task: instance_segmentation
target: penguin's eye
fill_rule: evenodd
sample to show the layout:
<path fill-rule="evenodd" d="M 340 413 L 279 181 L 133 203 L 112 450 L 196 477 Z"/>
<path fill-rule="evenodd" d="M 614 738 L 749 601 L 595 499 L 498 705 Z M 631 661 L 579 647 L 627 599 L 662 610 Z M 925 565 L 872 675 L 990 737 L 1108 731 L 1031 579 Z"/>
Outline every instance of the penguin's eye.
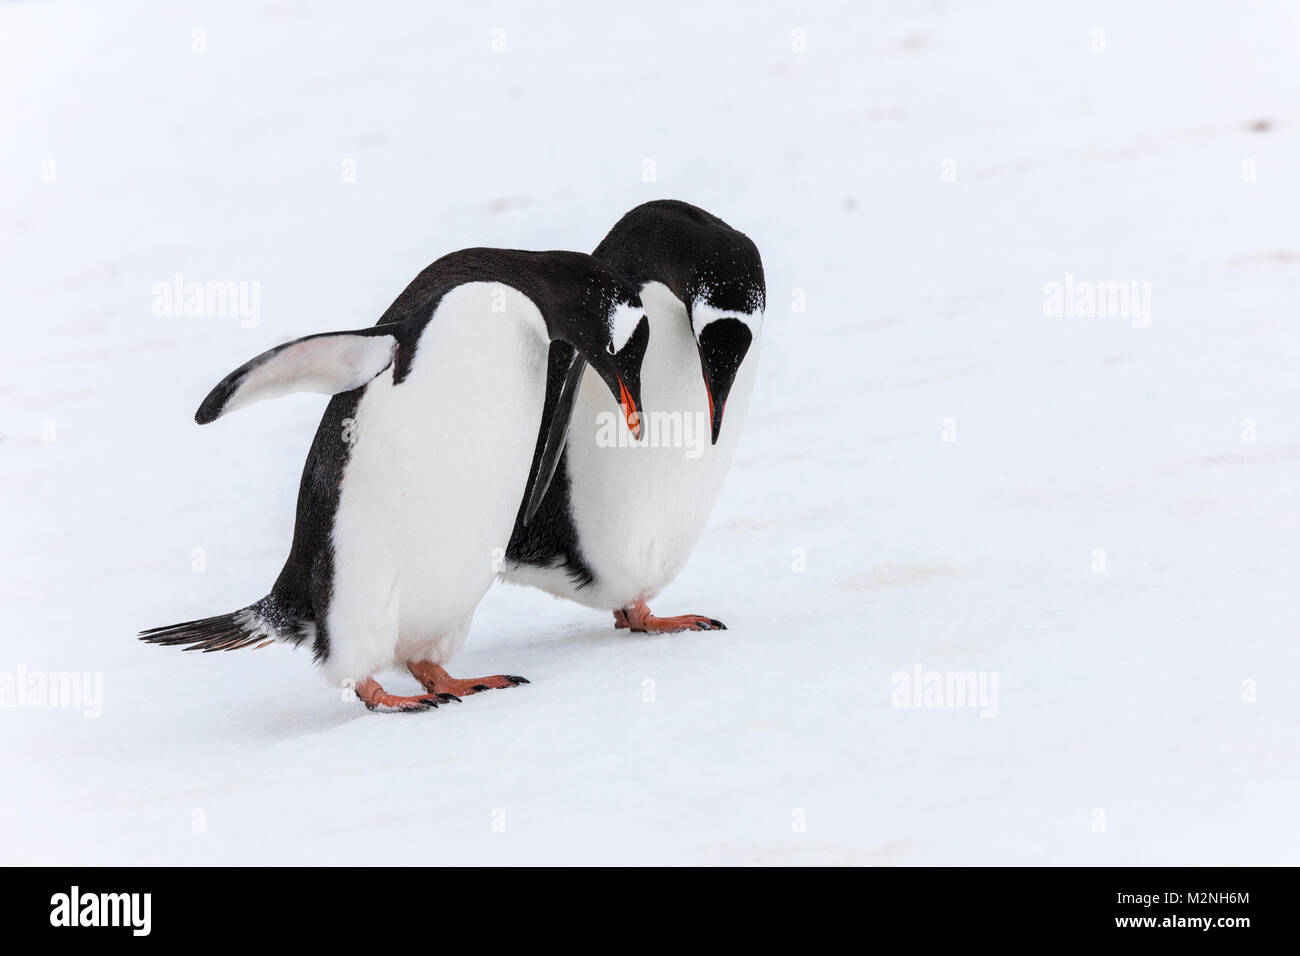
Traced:
<path fill-rule="evenodd" d="M 616 355 L 616 350 L 614 345 L 611 341 L 607 346 L 607 351 L 611 356 Z"/>

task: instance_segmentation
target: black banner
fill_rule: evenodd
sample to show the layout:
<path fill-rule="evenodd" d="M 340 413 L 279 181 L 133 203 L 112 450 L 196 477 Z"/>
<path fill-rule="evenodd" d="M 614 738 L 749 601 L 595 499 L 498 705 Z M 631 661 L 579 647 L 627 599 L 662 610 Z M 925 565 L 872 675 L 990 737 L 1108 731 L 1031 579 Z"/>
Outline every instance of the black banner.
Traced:
<path fill-rule="evenodd" d="M 1232 946 L 1257 931 L 1284 929 L 1296 875 L 1289 869 L 1182 868 L 1006 869 L 858 869 L 789 875 L 739 869 L 697 884 L 698 871 L 572 870 L 545 876 L 526 869 L 92 869 L 9 869 L 12 886 L 0 908 L 10 942 L 55 943 L 60 938 L 91 944 L 109 936 L 124 942 L 246 943 L 269 926 L 301 943 L 372 945 L 391 934 L 396 946 L 420 925 L 468 935 L 541 931 L 563 918 L 572 933 L 608 938 L 678 939 L 688 923 L 705 937 L 769 936 L 785 924 L 802 938 L 886 930 L 912 935 L 921 947 L 937 942 L 1125 938 L 1177 947 L 1202 939 Z M 414 936 L 410 943 L 438 945 L 441 941 Z"/>

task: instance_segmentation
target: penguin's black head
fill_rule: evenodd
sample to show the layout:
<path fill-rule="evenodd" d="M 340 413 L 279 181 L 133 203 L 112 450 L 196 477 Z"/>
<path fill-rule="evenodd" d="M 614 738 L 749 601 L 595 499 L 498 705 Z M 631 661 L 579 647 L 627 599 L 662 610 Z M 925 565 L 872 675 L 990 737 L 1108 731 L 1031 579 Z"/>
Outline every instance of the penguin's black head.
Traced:
<path fill-rule="evenodd" d="M 652 283 L 665 287 L 686 309 L 697 346 L 709 402 L 713 444 L 719 439 L 725 407 L 738 371 L 760 330 L 765 304 L 765 280 L 761 257 L 753 241 L 703 209 L 676 200 L 661 200 L 638 205 L 620 219 L 595 250 L 595 256 L 643 290 Z"/>
<path fill-rule="evenodd" d="M 727 400 L 737 372 L 753 340 L 750 324 L 753 320 L 750 316 L 738 317 L 723 315 L 709 318 L 704 323 L 695 317 L 700 310 L 694 309 L 692 313 L 692 323 L 696 338 L 709 404 L 712 443 L 717 444 L 720 433 Z"/>
<path fill-rule="evenodd" d="M 558 310 L 551 331 L 552 338 L 564 341 L 573 346 L 581 359 L 599 375 L 622 408 L 626 423 L 635 438 L 641 438 L 641 366 L 649 339 L 649 325 L 638 294 L 630 285 L 594 259 L 584 256 L 588 272 L 569 286 L 572 298 L 566 307 Z"/>
<path fill-rule="evenodd" d="M 649 325 L 638 293 L 610 268 L 593 257 L 571 252 L 543 253 L 552 276 L 543 295 L 547 305 L 543 313 L 551 340 L 566 342 L 575 350 L 555 398 L 550 421 L 540 447 L 531 487 L 521 512 L 524 525 L 530 522 L 544 499 L 564 448 L 581 381 L 588 365 L 598 374 L 618 402 L 627 426 L 636 440 L 642 436 L 641 367 L 649 339 Z"/>
<path fill-rule="evenodd" d="M 638 296 L 628 288 L 615 301 L 609 311 L 606 324 L 608 335 L 599 361 L 589 358 L 589 362 L 614 394 L 623 410 L 627 424 L 634 437 L 639 440 L 642 434 L 641 393 L 641 367 L 649 342 L 649 323 Z"/>
<path fill-rule="evenodd" d="M 723 428 L 723 414 L 740 366 L 763 326 L 763 311 L 767 304 L 767 286 L 763 276 L 763 261 L 748 236 L 724 225 L 710 234 L 710 241 L 695 248 L 679 297 L 684 302 L 699 353 L 699 367 L 705 376 L 712 441 L 716 445 Z"/>
<path fill-rule="evenodd" d="M 712 444 L 716 444 L 720 435 L 726 403 L 738 370 L 761 327 L 765 296 L 760 267 L 759 278 L 755 284 L 743 273 L 731 272 L 726 281 L 706 280 L 696 285 L 687 307 L 693 333 L 696 341 L 709 402 Z"/>

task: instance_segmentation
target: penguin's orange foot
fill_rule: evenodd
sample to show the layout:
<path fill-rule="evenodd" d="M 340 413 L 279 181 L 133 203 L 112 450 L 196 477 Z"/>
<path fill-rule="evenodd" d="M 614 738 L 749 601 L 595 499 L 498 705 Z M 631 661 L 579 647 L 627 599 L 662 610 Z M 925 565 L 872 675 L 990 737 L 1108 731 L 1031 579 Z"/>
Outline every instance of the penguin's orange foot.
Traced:
<path fill-rule="evenodd" d="M 358 682 L 355 688 L 356 695 L 369 710 L 385 713 L 403 713 L 420 712 L 437 707 L 441 703 L 446 703 L 458 700 L 454 695 L 446 693 L 431 693 L 413 696 L 401 696 L 392 694 L 386 691 L 371 677 Z"/>
<path fill-rule="evenodd" d="M 450 696 L 459 701 L 461 697 L 492 689 L 501 689 L 529 683 L 528 679 L 513 675 L 495 675 L 479 678 L 458 679 L 452 677 L 439 665 L 424 661 L 408 662 L 408 669 L 429 693 Z"/>
<path fill-rule="evenodd" d="M 700 631 L 717 630 L 727 630 L 726 626 L 719 620 L 699 615 L 690 614 L 671 617 L 655 617 L 643 601 L 639 600 L 633 604 L 613 612 L 616 629 L 629 629 L 638 633 L 652 632 L 665 633 L 692 630 Z"/>

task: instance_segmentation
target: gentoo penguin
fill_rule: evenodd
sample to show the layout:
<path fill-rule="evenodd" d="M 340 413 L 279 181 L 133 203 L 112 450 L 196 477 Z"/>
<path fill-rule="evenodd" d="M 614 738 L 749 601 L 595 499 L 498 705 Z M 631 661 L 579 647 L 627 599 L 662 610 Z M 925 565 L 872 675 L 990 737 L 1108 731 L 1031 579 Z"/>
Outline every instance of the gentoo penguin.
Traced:
<path fill-rule="evenodd" d="M 683 202 L 666 200 L 644 203 L 623 216 L 593 253 L 638 288 L 651 327 L 642 373 L 647 435 L 638 445 L 611 441 L 607 425 L 613 409 L 594 370 L 581 371 L 564 345 L 552 346 L 546 409 L 534 469 L 554 467 L 544 449 L 550 414 L 567 418 L 573 405 L 569 437 L 553 481 L 535 483 L 535 497 L 522 508 L 509 545 L 503 577 L 592 607 L 613 610 L 616 627 L 640 632 L 724 629 L 722 622 L 702 615 L 655 617 L 645 604 L 678 575 L 692 551 L 714 505 L 735 450 L 754 386 L 765 300 L 764 273 L 758 249 L 750 239 L 708 212 Z"/>
<path fill-rule="evenodd" d="M 457 680 L 442 668 L 464 643 L 476 607 L 496 575 L 526 483 L 545 399 L 548 349 L 553 340 L 575 350 L 620 401 L 628 428 L 638 429 L 640 366 L 648 338 L 648 324 L 635 290 L 594 258 L 580 253 L 470 249 L 446 255 L 421 272 L 372 328 L 308 336 L 261 354 L 223 379 L 202 403 L 195 417 L 201 425 L 255 401 L 297 391 L 332 393 L 302 473 L 293 543 L 284 568 L 267 596 L 236 612 L 142 632 L 142 640 L 206 651 L 227 650 L 279 641 L 310 645 L 329 682 L 352 687 L 369 709 L 391 712 L 427 709 L 478 691 L 527 682 L 509 675 Z M 403 697 L 386 692 L 373 677 L 378 671 L 404 664 L 428 693 Z M 567 421 L 552 416 L 561 439 Z"/>

